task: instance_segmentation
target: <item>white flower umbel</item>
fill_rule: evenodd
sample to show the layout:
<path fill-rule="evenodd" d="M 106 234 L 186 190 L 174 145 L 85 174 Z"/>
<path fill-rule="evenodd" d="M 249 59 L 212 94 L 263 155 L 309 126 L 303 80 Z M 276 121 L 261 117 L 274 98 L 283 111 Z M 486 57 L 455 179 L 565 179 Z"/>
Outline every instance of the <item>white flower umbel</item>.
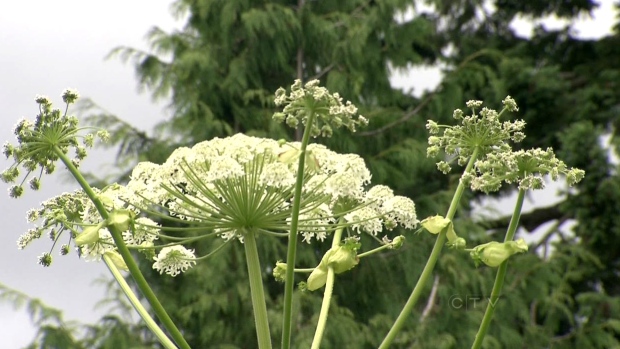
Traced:
<path fill-rule="evenodd" d="M 254 230 L 260 233 L 283 235 L 289 229 L 294 186 L 297 175 L 296 150 L 301 145 L 297 142 L 286 143 L 238 134 L 232 137 L 202 142 L 191 148 L 183 148 L 176 151 L 160 166 L 150 163 L 140 163 L 134 170 L 126 189 L 137 195 L 127 195 L 128 201 L 160 219 L 191 223 L 193 232 L 202 229 L 204 235 L 217 234 L 226 239 L 236 238 L 243 239 L 243 231 Z M 333 223 L 342 215 L 347 215 L 346 224 L 374 235 L 381 231 L 383 217 L 390 222 L 390 230 L 397 224 L 410 228 L 416 224 L 415 207 L 411 200 L 391 195 L 387 197 L 367 196 L 365 187 L 370 181 L 371 176 L 361 157 L 353 154 L 338 154 L 321 145 L 311 144 L 308 148 L 309 156 L 316 166 L 308 166 L 304 174 L 306 180 L 304 184 L 299 223 L 299 234 L 304 235 L 304 241 L 309 242 L 313 239 L 323 240 L 329 232 L 337 228 Z"/>
<path fill-rule="evenodd" d="M 517 106 L 513 99 L 508 96 L 503 102 L 504 107 L 500 112 L 484 107 L 476 114 L 476 110 L 482 106 L 482 101 L 469 101 L 465 104 L 472 110 L 471 115 L 465 115 L 462 110 L 456 109 L 453 114 L 454 119 L 459 120 L 462 124 L 453 126 L 440 125 L 430 119 L 425 127 L 429 130 L 427 157 L 436 157 L 442 150 L 448 155 L 457 157 L 459 165 L 464 166 L 476 148 L 478 158 L 490 153 L 510 150 L 509 141 L 520 142 L 526 137 L 522 131 L 525 126 L 524 120 L 507 121 L 501 122 L 500 117 L 505 111 L 518 111 Z M 450 172 L 450 165 L 445 161 L 441 161 L 436 164 L 441 172 L 446 173 Z M 440 129 L 445 130 L 441 134 Z"/>
<path fill-rule="evenodd" d="M 157 270 L 161 274 L 165 273 L 174 277 L 180 273 L 184 272 L 196 264 L 194 252 L 193 250 L 186 249 L 185 247 L 177 245 L 178 246 L 164 247 L 154 259 L 153 269 Z"/>
<path fill-rule="evenodd" d="M 76 156 L 71 160 L 75 164 L 79 164 L 87 155 L 86 148 L 92 147 L 95 137 L 106 140 L 109 135 L 105 132 L 88 133 L 84 132 L 85 128 L 79 128 L 77 117 L 67 115 L 68 106 L 78 99 L 79 95 L 76 90 L 67 89 L 62 93 L 62 98 L 66 105 L 64 113 L 59 109 L 54 109 L 50 99 L 45 96 L 38 96 L 34 99 L 39 106 L 39 112 L 34 121 L 23 119 L 19 120 L 13 131 L 18 142 L 16 146 L 6 142 L 3 147 L 3 153 L 7 158 L 13 158 L 14 164 L 0 174 L 0 179 L 7 183 L 15 183 L 21 171 L 25 171 L 25 178 L 20 183 L 9 188 L 9 195 L 15 198 L 20 197 L 24 191 L 23 183 L 28 182 L 31 190 L 39 190 L 42 174 L 52 174 L 56 168 L 56 163 L 59 159 L 58 151 L 67 155 L 72 148 Z"/>
<path fill-rule="evenodd" d="M 277 122 L 285 122 L 289 127 L 297 128 L 300 123 L 308 127 L 308 120 L 315 116 L 318 118 L 309 126 L 313 137 L 323 136 L 330 137 L 334 130 L 343 126 L 355 133 L 357 126 L 367 126 L 368 120 L 360 115 L 355 118 L 358 110 L 350 101 L 343 103 L 342 97 L 337 93 L 331 93 L 324 87 L 319 86 L 319 80 L 308 81 L 303 87 L 300 79 L 295 81 L 288 96 L 284 88 L 280 88 L 276 91 L 275 104 L 278 106 L 284 106 L 282 112 L 275 113 L 273 117 Z"/>
<path fill-rule="evenodd" d="M 30 223 L 39 224 L 18 238 L 17 244 L 19 249 L 27 247 L 31 242 L 44 236 L 50 237 L 55 246 L 62 238 L 67 242 L 61 246 L 60 254 L 65 255 L 69 253 L 68 245 L 87 230 L 99 226 L 94 235 L 84 243 L 77 246 L 81 257 L 87 260 L 99 260 L 107 252 L 113 252 L 117 250 L 109 230 L 102 224 L 100 216 L 92 202 L 81 189 L 71 193 L 64 193 L 47 200 L 42 203 L 40 208 L 28 210 L 27 219 Z M 141 217 L 136 220 L 133 230 L 125 229 L 122 234 L 125 243 L 139 249 L 143 247 L 150 248 L 158 237 L 159 230 L 155 222 L 145 217 Z M 101 190 L 93 189 L 106 208 L 111 211 L 131 209 L 136 214 L 140 213 L 133 207 L 126 203 L 128 192 L 125 187 L 115 184 Z"/>
<path fill-rule="evenodd" d="M 486 192 L 499 191 L 502 182 L 518 184 L 519 189 L 527 190 L 532 189 L 544 189 L 544 176 L 549 175 L 553 181 L 558 179 L 560 174 L 565 175 L 569 186 L 573 186 L 581 180 L 585 174 L 583 170 L 568 167 L 564 162 L 556 158 L 552 148 L 542 149 L 534 149 L 487 154 L 486 158 L 476 161 L 474 166 L 475 174 L 464 177 L 465 183 L 470 183 L 472 190 L 478 190 Z"/>

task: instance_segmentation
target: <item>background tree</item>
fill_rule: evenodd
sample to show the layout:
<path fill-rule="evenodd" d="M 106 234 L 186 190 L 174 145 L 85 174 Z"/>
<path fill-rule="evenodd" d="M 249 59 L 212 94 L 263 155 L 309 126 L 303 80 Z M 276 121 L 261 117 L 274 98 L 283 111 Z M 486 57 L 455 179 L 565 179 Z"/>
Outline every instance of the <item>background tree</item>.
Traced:
<path fill-rule="evenodd" d="M 595 8 L 594 1 L 438 0 L 426 2 L 434 11 L 411 11 L 413 1 L 300 1 L 178 0 L 176 10 L 189 14 L 185 29 L 170 34 L 155 28 L 150 32 L 151 53 L 122 47 L 115 52 L 122 58 L 134 60 L 141 85 L 157 98 L 170 97 L 174 117 L 160 124 L 153 138 L 110 115 L 95 115 L 93 120 L 114 130 L 119 148 L 119 164 L 125 168 L 137 161 L 161 162 L 178 146 L 237 133 L 292 139 L 299 136 L 272 123 L 274 89 L 290 85 L 293 79 L 321 79 L 329 89 L 354 102 L 371 121 L 370 129 L 353 135 L 337 134 L 326 145 L 338 152 L 357 152 L 366 159 L 376 184 L 386 184 L 416 201 L 419 218 L 440 213 L 446 208 L 459 175 L 439 176 L 433 162 L 425 159 L 427 118 L 450 124 L 453 109 L 461 107 L 467 99 L 481 99 L 494 108 L 508 93 L 516 99 L 521 110 L 509 118 L 524 118 L 528 125 L 524 148 L 553 146 L 568 165 L 586 169 L 586 178 L 575 190 L 560 193 L 566 201 L 522 215 L 524 235 L 550 222 L 552 228 L 533 244 L 532 252 L 511 260 L 506 286 L 485 345 L 489 348 L 608 348 L 620 345 L 618 264 L 620 260 L 619 229 L 615 217 L 620 201 L 619 179 L 608 151 L 601 146 L 601 136 L 609 135 L 614 148 L 620 98 L 619 31 L 599 40 L 578 39 L 570 31 L 571 20 Z M 255 346 L 249 295 L 240 247 L 236 245 L 174 280 L 151 273 L 149 279 L 194 348 L 249 348 Z M 370 258 L 337 279 L 335 302 L 324 342 L 324 348 L 376 348 L 414 285 L 433 241 L 428 235 L 409 236 L 405 249 Z M 444 250 L 435 272 L 435 282 L 393 347 L 402 348 L 462 348 L 471 344 L 486 304 L 455 306 L 454 297 L 486 296 L 490 292 L 494 270 L 475 267 L 467 255 Z M 445 75 L 439 87 L 418 99 L 389 85 L 390 67 L 402 69 L 422 64 L 441 64 Z M 503 233 L 507 224 L 505 217 L 473 222 L 470 204 L 465 202 L 455 223 L 471 247 Z M 320 293 L 297 293 L 297 312 L 293 342 L 298 347 L 309 347 L 320 302 Z M 569 27 L 554 31 L 538 26 L 530 39 L 517 36 L 509 25 L 516 16 L 543 18 L 550 14 L 569 20 Z M 273 324 L 280 323 L 282 287 L 264 271 Z M 264 239 L 260 243 L 262 261 L 266 266 L 286 256 L 283 241 Z M 313 266 L 327 246 L 302 246 L 298 264 Z M 565 232 L 566 222 L 574 222 L 573 234 Z"/>

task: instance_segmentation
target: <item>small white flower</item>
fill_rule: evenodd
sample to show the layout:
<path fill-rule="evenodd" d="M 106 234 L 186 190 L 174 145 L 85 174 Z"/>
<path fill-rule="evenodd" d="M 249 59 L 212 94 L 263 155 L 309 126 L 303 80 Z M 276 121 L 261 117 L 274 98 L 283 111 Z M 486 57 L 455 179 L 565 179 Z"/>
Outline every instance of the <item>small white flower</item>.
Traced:
<path fill-rule="evenodd" d="M 157 223 L 150 219 L 145 217 L 140 217 L 135 220 L 135 230 L 133 233 L 130 231 L 126 231 L 122 233 L 124 242 L 129 245 L 142 245 L 144 242 L 151 243 L 158 238 L 158 232 Z"/>
<path fill-rule="evenodd" d="M 42 232 L 40 229 L 32 228 L 34 229 L 29 229 L 26 233 L 20 236 L 17 242 L 18 248 L 19 250 L 23 249 L 34 240 L 39 238 L 42 236 Z"/>
<path fill-rule="evenodd" d="M 513 98 L 509 96 L 507 96 L 502 102 L 506 107 L 509 111 L 517 111 L 520 109 L 518 109 L 516 101 Z"/>
<path fill-rule="evenodd" d="M 364 201 L 368 203 L 372 203 L 370 207 L 376 208 L 380 207 L 385 202 L 390 199 L 394 197 L 393 191 L 388 187 L 384 185 L 377 185 L 368 190 L 365 196 L 365 200 Z"/>
<path fill-rule="evenodd" d="M 114 241 L 108 229 L 99 229 L 99 240 L 94 243 L 81 246 L 81 255 L 85 257 L 86 260 L 91 261 L 99 261 L 104 253 L 117 250 Z"/>
<path fill-rule="evenodd" d="M 410 229 L 414 227 L 418 224 L 414 202 L 410 199 L 402 196 L 395 196 L 383 204 L 382 209 L 386 216 L 402 225 L 405 228 Z"/>
<path fill-rule="evenodd" d="M 196 264 L 195 260 L 194 250 L 189 250 L 182 246 L 176 245 L 178 246 L 164 247 L 154 259 L 155 261 L 153 268 L 160 272 L 160 274 L 166 273 L 174 277 L 180 273 L 186 271 L 194 265 Z"/>
<path fill-rule="evenodd" d="M 273 162 L 275 163 L 267 164 L 263 169 L 260 179 L 262 183 L 272 187 L 281 188 L 290 188 L 294 186 L 296 181 L 296 177 L 294 173 L 291 169 L 289 165 L 281 162 Z"/>
<path fill-rule="evenodd" d="M 221 156 L 211 159 L 210 169 L 207 175 L 215 181 L 220 180 L 242 176 L 244 173 L 244 168 L 239 162 L 232 158 L 228 156 Z"/>
<path fill-rule="evenodd" d="M 299 219 L 299 231 L 304 238 L 303 241 L 309 244 L 314 236 L 318 240 L 322 241 L 327 237 L 325 230 L 326 227 L 334 222 L 333 214 L 330 208 L 327 204 L 322 204 L 315 208 L 315 209 L 304 212 L 300 212 Z M 286 220 L 290 222 L 290 217 Z"/>
<path fill-rule="evenodd" d="M 35 98 L 35 102 L 39 104 L 47 105 L 51 105 L 51 100 L 48 96 L 44 95 L 36 95 Z"/>
<path fill-rule="evenodd" d="M 344 217 L 347 222 L 353 223 L 351 227 L 359 232 L 364 231 L 370 234 L 375 236 L 382 231 L 382 220 L 378 217 L 378 213 L 374 210 L 368 207 L 363 207 L 363 208 L 356 210 L 345 215 Z"/>
<path fill-rule="evenodd" d="M 64 102 L 67 103 L 73 103 L 79 98 L 79 94 L 77 90 L 68 88 L 64 90 L 61 96 Z"/>
<path fill-rule="evenodd" d="M 483 103 L 482 101 L 476 100 L 470 100 L 466 102 L 466 106 L 469 108 L 475 108 L 480 107 Z"/>

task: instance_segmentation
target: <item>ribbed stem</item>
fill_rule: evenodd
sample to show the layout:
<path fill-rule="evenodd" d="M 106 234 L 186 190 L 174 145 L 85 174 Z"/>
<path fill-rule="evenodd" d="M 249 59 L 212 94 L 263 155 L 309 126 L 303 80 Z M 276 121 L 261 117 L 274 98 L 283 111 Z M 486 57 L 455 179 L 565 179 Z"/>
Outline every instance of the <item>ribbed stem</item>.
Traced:
<path fill-rule="evenodd" d="M 325 329 L 332 297 L 335 280 L 335 273 L 333 267 L 329 266 L 328 267 L 327 279 L 319 317 L 317 324 L 317 329 L 316 329 L 311 348 L 314 349 L 318 349 L 320 345 Z M 339 246 L 343 230 L 343 228 L 340 228 L 335 231 L 332 243 L 332 248 Z"/>
<path fill-rule="evenodd" d="M 259 349 L 271 349 L 272 347 L 264 291 L 259 257 L 257 248 L 255 232 L 249 229 L 244 236 L 244 246 L 248 271 L 253 309 Z"/>
<path fill-rule="evenodd" d="M 507 264 L 508 260 L 505 260 L 498 268 L 494 284 L 489 301 L 486 308 L 485 313 L 480 325 L 478 332 L 472 345 L 472 349 L 480 349 L 489 327 L 494 314 L 495 307 L 500 296 L 502 290 L 507 269 Z M 505 237 L 504 242 L 513 241 L 520 217 L 525 195 L 525 190 L 519 190 L 517 199 L 511 220 Z"/>
<path fill-rule="evenodd" d="M 170 349 L 177 349 L 177 347 L 165 334 L 159 326 L 158 326 L 127 283 L 118 269 L 111 260 L 109 256 L 105 255 L 104 254 L 103 259 L 105 263 L 123 292 L 127 297 L 131 304 L 141 317 L 147 326 L 165 348 Z"/>
<path fill-rule="evenodd" d="M 305 167 L 306 151 L 309 140 L 313 122 L 315 117 L 313 108 L 309 108 L 309 116 L 307 121 L 302 139 L 299 157 L 298 169 L 293 201 L 291 223 L 288 241 L 287 259 L 286 263 L 287 267 L 286 272 L 282 331 L 282 336 L 281 349 L 289 349 L 291 342 L 292 318 L 292 303 L 294 287 L 294 271 L 296 258 L 297 236 L 303 181 Z"/>
<path fill-rule="evenodd" d="M 434 267 L 444 245 L 446 241 L 446 228 L 438 234 L 438 235 L 435 243 L 428 260 L 410 296 L 394 324 L 382 342 L 379 349 L 387 349 L 394 340 L 404 325 L 407 319 L 412 312 L 427 283 L 431 278 Z M 459 203 L 465 188 L 465 186 L 461 180 L 458 185 L 445 218 L 452 220 L 456 212 Z M 476 160 L 478 153 L 478 148 L 475 148 L 471 157 L 463 173 L 468 173 Z"/>

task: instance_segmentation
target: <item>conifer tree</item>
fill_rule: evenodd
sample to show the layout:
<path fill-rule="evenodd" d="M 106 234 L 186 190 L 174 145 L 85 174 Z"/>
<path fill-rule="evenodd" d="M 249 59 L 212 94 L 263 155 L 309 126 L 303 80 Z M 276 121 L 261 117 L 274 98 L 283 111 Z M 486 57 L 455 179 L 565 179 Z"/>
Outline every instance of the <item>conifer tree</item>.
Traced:
<path fill-rule="evenodd" d="M 499 103 L 508 93 L 518 101 L 520 110 L 510 118 L 523 118 L 528 124 L 524 148 L 553 146 L 569 165 L 586 169 L 587 176 L 575 191 L 562 194 L 569 200 L 522 215 L 525 235 L 546 223 L 556 224 L 530 249 L 536 252 L 515 257 L 486 344 L 490 348 L 609 348 L 620 344 L 620 290 L 616 281 L 620 252 L 620 228 L 615 217 L 620 199 L 619 182 L 615 167 L 600 142 L 602 134 L 614 135 L 620 101 L 620 68 L 615 64 L 620 40 L 619 32 L 599 40 L 578 39 L 567 30 L 551 31 L 539 26 L 531 38 L 519 38 L 509 26 L 516 16 L 539 18 L 552 14 L 570 20 L 595 8 L 594 1 L 493 1 L 493 10 L 483 1 L 427 1 L 435 10 L 430 12 L 411 11 L 412 1 L 296 1 L 178 0 L 175 10 L 189 13 L 186 27 L 170 34 L 156 28 L 150 32 L 151 53 L 121 47 L 115 53 L 135 62 L 140 84 L 157 98 L 170 96 L 173 118 L 159 126 L 160 137 L 150 138 L 109 116 L 98 115 L 99 124 L 117 127 L 121 163 L 131 163 L 137 159 L 161 162 L 175 147 L 241 132 L 253 135 L 292 139 L 299 137 L 271 123 L 273 91 L 296 80 L 321 79 L 329 89 L 354 102 L 371 121 L 371 129 L 353 135 L 339 134 L 327 144 L 336 151 L 361 153 L 370 167 L 375 183 L 387 184 L 415 200 L 420 218 L 444 211 L 458 176 L 437 176 L 434 161 L 426 160 L 426 120 L 431 118 L 450 125 L 452 112 L 470 98 Z M 234 246 L 176 279 L 163 278 L 151 271 L 150 281 L 183 331 L 194 348 L 254 348 L 255 338 L 241 250 Z M 416 281 L 433 241 L 425 234 L 408 237 L 405 249 L 371 258 L 340 278 L 335 291 L 335 304 L 323 344 L 325 348 L 373 348 L 379 345 Z M 494 270 L 475 267 L 467 255 L 444 250 L 435 272 L 434 283 L 392 347 L 401 348 L 463 348 L 471 344 L 484 310 L 485 298 L 491 290 Z M 390 86 L 390 69 L 440 63 L 445 68 L 443 80 L 438 88 L 418 98 Z M 467 202 L 455 222 L 456 229 L 467 233 L 469 244 L 483 243 L 506 230 L 507 222 L 502 216 L 474 222 Z M 298 293 L 294 339 L 295 347 L 309 347 L 321 296 L 314 293 Z M 265 273 L 272 323 L 280 324 L 282 286 Z M 285 247 L 278 241 L 260 241 L 261 259 L 274 262 L 285 257 Z M 298 257 L 299 265 L 315 265 L 327 245 L 304 250 Z M 575 221 L 574 236 L 559 227 L 567 221 Z"/>

